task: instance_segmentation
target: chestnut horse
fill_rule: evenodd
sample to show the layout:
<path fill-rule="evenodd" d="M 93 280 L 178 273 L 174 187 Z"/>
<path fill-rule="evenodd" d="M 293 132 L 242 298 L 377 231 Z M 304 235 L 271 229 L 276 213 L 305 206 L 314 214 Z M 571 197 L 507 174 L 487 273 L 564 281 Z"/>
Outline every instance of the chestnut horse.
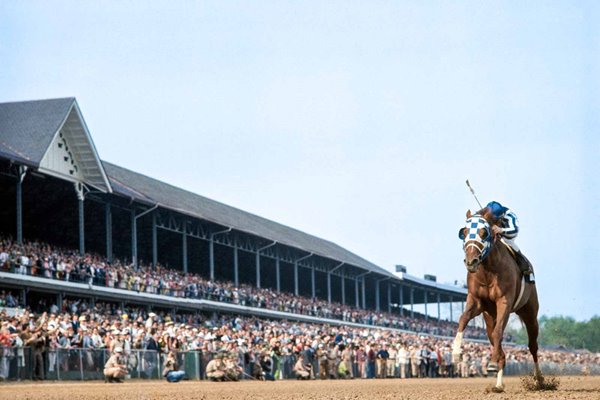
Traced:
<path fill-rule="evenodd" d="M 506 357 L 502 349 L 503 334 L 511 313 L 515 312 L 526 326 L 528 337 L 528 345 L 535 364 L 534 375 L 537 381 L 543 380 L 538 363 L 538 345 L 537 340 L 539 328 L 537 317 L 539 307 L 536 286 L 525 282 L 513 256 L 511 248 L 492 232 L 491 226 L 497 223 L 489 209 L 485 208 L 473 215 L 468 210 L 466 226 L 459 230 L 459 236 L 463 241 L 465 256 L 464 263 L 468 271 L 467 283 L 468 294 L 464 311 L 460 318 L 457 334 L 453 346 L 453 354 L 456 359 L 460 356 L 463 332 L 469 321 L 483 312 L 487 335 L 493 347 L 488 372 L 497 371 L 497 381 L 493 391 L 502 392 L 504 388 L 502 380 Z"/>

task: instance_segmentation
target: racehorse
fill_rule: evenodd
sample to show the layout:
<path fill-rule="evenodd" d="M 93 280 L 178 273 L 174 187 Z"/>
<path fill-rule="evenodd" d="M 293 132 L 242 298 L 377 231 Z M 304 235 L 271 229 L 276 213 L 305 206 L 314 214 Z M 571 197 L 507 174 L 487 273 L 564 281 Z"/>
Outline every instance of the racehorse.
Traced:
<path fill-rule="evenodd" d="M 503 334 L 511 313 L 515 312 L 526 326 L 528 337 L 528 346 L 534 361 L 534 376 L 537 382 L 544 382 L 538 363 L 538 345 L 537 341 L 539 328 L 537 317 L 539 307 L 536 286 L 526 283 L 513 256 L 511 247 L 502 241 L 501 237 L 494 235 L 491 227 L 497 223 L 489 208 L 484 208 L 473 215 L 467 210 L 466 226 L 459 230 L 459 238 L 462 239 L 465 256 L 464 263 L 468 271 L 467 283 L 468 294 L 464 311 L 460 318 L 457 334 L 453 344 L 453 355 L 456 360 L 460 357 L 463 332 L 469 321 L 483 313 L 487 335 L 493 347 L 490 363 L 488 367 L 489 372 L 497 372 L 496 386 L 491 389 L 495 392 L 504 392 L 503 373 L 506 357 L 502 347 Z"/>

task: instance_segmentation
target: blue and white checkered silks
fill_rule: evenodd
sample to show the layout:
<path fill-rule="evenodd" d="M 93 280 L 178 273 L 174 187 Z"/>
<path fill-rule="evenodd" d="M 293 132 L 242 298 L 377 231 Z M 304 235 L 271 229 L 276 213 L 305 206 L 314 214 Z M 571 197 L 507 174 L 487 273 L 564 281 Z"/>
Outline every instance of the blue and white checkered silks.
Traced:
<path fill-rule="evenodd" d="M 462 237 L 463 241 L 463 248 L 465 251 L 470 247 L 475 247 L 481 254 L 481 260 L 485 259 L 489 252 L 492 246 L 492 234 L 490 225 L 483 217 L 478 214 L 476 214 L 467 219 L 465 228 L 468 230 L 466 236 Z M 481 237 L 478 232 L 482 229 L 484 229 L 486 233 L 485 237 Z"/>

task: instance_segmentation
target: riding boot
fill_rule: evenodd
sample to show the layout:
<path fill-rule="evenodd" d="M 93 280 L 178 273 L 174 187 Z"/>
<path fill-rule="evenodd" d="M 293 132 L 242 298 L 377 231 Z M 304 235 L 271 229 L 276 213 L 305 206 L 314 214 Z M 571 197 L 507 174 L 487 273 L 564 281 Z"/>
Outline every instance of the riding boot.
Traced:
<path fill-rule="evenodd" d="M 526 282 L 529 283 L 535 284 L 535 279 L 532 266 L 528 259 L 525 257 L 521 251 L 517 251 L 517 262 L 518 266 L 524 277 Z"/>

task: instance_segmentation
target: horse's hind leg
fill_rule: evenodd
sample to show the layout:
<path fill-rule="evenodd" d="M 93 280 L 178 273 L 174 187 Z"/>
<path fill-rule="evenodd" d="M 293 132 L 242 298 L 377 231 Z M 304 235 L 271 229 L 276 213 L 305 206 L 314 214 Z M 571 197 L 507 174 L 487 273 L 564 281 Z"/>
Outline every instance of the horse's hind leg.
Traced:
<path fill-rule="evenodd" d="M 539 326 L 537 318 L 537 309 L 534 304 L 528 304 L 516 313 L 521 319 L 525 325 L 528 336 L 528 346 L 534 361 L 534 377 L 538 380 L 542 379 L 542 376 L 538 361 L 538 344 L 537 340 L 539 331 Z"/>

